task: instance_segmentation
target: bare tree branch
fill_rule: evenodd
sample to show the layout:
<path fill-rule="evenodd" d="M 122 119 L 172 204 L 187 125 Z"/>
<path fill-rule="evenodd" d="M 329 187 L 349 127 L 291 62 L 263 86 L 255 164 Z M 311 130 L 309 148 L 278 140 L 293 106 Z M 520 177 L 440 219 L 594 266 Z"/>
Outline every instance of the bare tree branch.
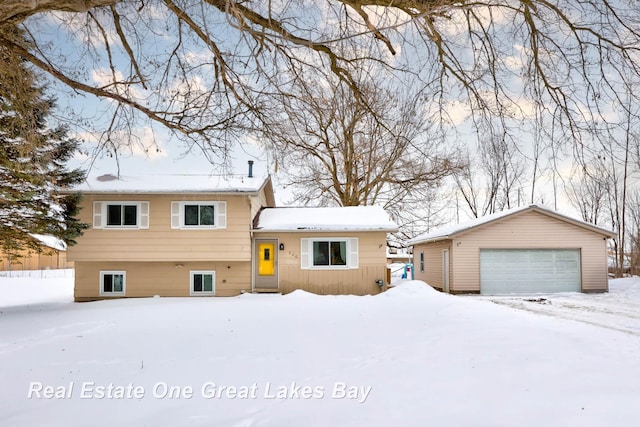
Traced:
<path fill-rule="evenodd" d="M 269 114 L 261 94 L 286 94 L 290 83 L 307 68 L 320 67 L 338 77 L 366 107 L 362 85 L 355 77 L 361 64 L 380 63 L 397 78 L 410 79 L 427 94 L 425 100 L 437 108 L 440 138 L 456 125 L 447 107 L 453 100 L 469 107 L 467 121 L 475 128 L 479 142 L 506 135 L 513 138 L 526 120 L 553 125 L 544 135 L 552 143 L 576 144 L 620 119 L 610 112 L 611 104 L 624 105 L 619 94 L 632 92 L 635 102 L 640 101 L 640 10 L 625 0 L 569 0 L 562 2 L 547 0 L 403 0 L 390 2 L 381 0 L 292 1 L 281 4 L 250 1 L 212 0 L 172 0 L 144 2 L 137 0 L 34 0 L 28 3 L 11 0 L 0 3 L 0 41 L 70 88 L 125 106 L 119 110 L 123 118 L 133 111 L 150 121 L 155 121 L 203 147 L 216 146 L 216 139 L 260 125 L 261 116 Z M 89 12 L 92 19 L 86 21 L 88 46 L 71 59 L 39 30 L 47 24 L 37 20 L 49 11 L 62 11 L 62 29 L 78 24 L 73 18 Z M 108 84 L 93 82 L 84 67 L 112 68 Z M 20 25 L 34 36 L 23 42 L 6 37 L 12 26 Z"/>

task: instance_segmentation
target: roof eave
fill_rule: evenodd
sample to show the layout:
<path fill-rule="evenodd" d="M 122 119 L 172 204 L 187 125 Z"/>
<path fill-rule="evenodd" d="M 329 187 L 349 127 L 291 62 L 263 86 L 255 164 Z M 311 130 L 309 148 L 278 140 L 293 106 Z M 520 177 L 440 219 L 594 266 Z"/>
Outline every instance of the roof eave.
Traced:
<path fill-rule="evenodd" d="M 245 195 L 259 195 L 260 190 L 239 190 L 224 190 L 220 191 L 216 190 L 172 190 L 168 191 L 166 190 L 162 191 L 144 190 L 107 190 L 103 191 L 91 190 L 88 191 L 84 190 L 66 191 L 63 193 L 79 193 L 89 195 L 107 194 L 112 195 L 140 194 L 157 195 L 184 194 L 206 194 L 229 195 L 236 195 L 240 194 Z"/>
<path fill-rule="evenodd" d="M 600 234 L 608 238 L 614 238 L 618 235 L 614 232 L 603 228 L 596 225 L 590 224 L 583 221 L 577 220 L 559 213 L 540 208 L 536 206 L 531 209 L 538 212 L 555 218 L 569 223 L 576 226 L 598 234 Z"/>
<path fill-rule="evenodd" d="M 67 189 L 62 189 L 58 192 L 62 194 L 75 194 L 79 193 L 88 195 L 109 194 L 142 194 L 157 195 L 180 194 L 207 194 L 230 195 L 235 195 L 239 194 L 248 195 L 257 195 L 266 188 L 267 184 L 271 184 L 271 177 L 267 176 L 257 188 L 237 189 L 224 189 L 220 190 L 212 189 L 210 190 L 206 189 L 191 190 L 187 189 L 165 190 L 116 190 L 112 189 L 108 190 L 91 189 L 87 190 L 71 188 Z"/>
<path fill-rule="evenodd" d="M 399 228 L 369 228 L 365 229 L 347 228 L 330 228 L 326 229 L 312 228 L 299 228 L 295 229 L 287 228 L 288 229 L 280 228 L 257 228 L 252 230 L 255 233 L 275 233 L 273 232 L 282 233 L 316 233 L 339 232 L 350 232 L 354 233 L 369 232 L 381 232 L 390 233 L 397 232 Z"/>
<path fill-rule="evenodd" d="M 425 239 L 409 240 L 407 243 L 408 245 L 413 246 L 421 244 L 432 243 L 452 239 L 453 234 L 449 235 L 448 235 L 433 237 L 434 238 Z"/>
<path fill-rule="evenodd" d="M 275 197 L 274 192 L 272 180 L 269 174 L 265 179 L 263 183 L 257 193 L 258 194 L 264 191 L 267 199 L 267 205 L 270 207 L 275 207 L 276 205 Z"/>

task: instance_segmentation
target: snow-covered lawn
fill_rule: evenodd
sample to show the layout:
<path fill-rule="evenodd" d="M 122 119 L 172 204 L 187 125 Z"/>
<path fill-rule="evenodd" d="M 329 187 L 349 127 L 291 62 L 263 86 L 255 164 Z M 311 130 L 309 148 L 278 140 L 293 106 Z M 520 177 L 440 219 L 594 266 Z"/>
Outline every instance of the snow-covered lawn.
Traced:
<path fill-rule="evenodd" d="M 532 312 L 581 322 L 640 336 L 640 278 L 634 277 L 614 280 L 610 281 L 610 292 L 590 295 L 573 293 L 539 294 L 525 297 L 521 296 L 482 297 L 497 303 Z"/>
<path fill-rule="evenodd" d="M 640 397 L 640 278 L 612 281 L 610 294 L 545 296 L 545 301 L 531 302 L 521 297 L 457 297 L 439 293 L 418 282 L 406 282 L 377 297 L 317 296 L 298 291 L 288 295 L 245 295 L 234 298 L 157 298 L 76 304 L 71 302 L 72 279 L 0 279 L 0 426 L 521 426 L 637 426 Z"/>
<path fill-rule="evenodd" d="M 73 270 L 45 270 L 41 271 L 25 271 L 1 272 L 0 277 L 0 310 L 5 307 L 21 305 L 32 305 L 45 304 L 64 302 L 73 302 Z M 0 328 L 4 329 L 1 323 Z M 15 277 L 9 277 L 10 274 Z"/>

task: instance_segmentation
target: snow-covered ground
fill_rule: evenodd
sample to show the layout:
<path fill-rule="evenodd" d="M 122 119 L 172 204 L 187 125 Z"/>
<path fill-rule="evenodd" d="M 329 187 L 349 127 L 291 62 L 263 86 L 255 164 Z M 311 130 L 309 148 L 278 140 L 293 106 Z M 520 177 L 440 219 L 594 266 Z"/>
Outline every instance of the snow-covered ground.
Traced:
<path fill-rule="evenodd" d="M 640 277 L 611 280 L 610 292 L 592 295 L 571 293 L 545 294 L 539 294 L 528 296 L 499 296 L 483 297 L 496 303 L 536 313 L 577 321 L 631 334 L 640 337 Z"/>
<path fill-rule="evenodd" d="M 245 295 L 234 298 L 152 298 L 73 304 L 71 279 L 0 279 L 0 426 L 362 426 L 637 426 L 640 403 L 640 279 L 613 280 L 610 294 L 544 296 L 546 301 L 531 302 L 522 297 L 459 297 L 441 294 L 419 282 L 406 282 L 375 297 L 317 296 L 298 291 L 288 295 Z"/>
<path fill-rule="evenodd" d="M 67 269 L 65 270 L 10 271 L 0 272 L 0 311 L 4 307 L 23 305 L 32 305 L 65 302 L 73 302 L 73 269 Z M 0 331 L 3 329 L 0 323 Z"/>

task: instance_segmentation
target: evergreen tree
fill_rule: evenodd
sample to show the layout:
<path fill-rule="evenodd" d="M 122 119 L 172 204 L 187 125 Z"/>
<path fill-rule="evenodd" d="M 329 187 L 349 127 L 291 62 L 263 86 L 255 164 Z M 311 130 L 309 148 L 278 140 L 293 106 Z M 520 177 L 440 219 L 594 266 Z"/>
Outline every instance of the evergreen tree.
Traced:
<path fill-rule="evenodd" d="M 75 244 L 74 238 L 80 235 L 86 226 L 74 218 L 78 210 L 79 194 L 61 194 L 62 190 L 83 180 L 85 174 L 80 170 L 67 170 L 66 163 L 73 155 L 78 146 L 78 141 L 68 136 L 67 128 L 61 127 L 50 128 L 46 120 L 54 104 L 52 99 L 45 97 L 43 88 L 37 85 L 37 75 L 26 66 L 26 62 L 20 57 L 0 46 L 0 248 L 10 255 L 26 247 L 35 247 L 36 243 L 29 233 L 54 235 L 69 244 Z M 15 37 L 21 37 L 17 31 Z"/>

